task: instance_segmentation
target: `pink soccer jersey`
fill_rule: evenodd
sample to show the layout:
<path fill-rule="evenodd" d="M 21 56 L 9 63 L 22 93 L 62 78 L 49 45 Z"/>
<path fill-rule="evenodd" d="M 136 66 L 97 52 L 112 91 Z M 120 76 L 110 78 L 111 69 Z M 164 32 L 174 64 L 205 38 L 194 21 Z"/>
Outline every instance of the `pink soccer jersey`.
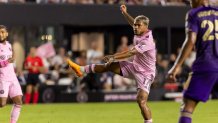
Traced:
<path fill-rule="evenodd" d="M 134 57 L 133 62 L 134 68 L 137 70 L 135 71 L 141 72 L 145 75 L 153 75 L 153 77 L 155 76 L 156 66 L 156 48 L 152 33 L 152 31 L 148 30 L 150 31 L 146 33 L 142 36 L 135 36 L 134 39 L 134 46 L 138 52 Z"/>
<path fill-rule="evenodd" d="M 0 80 L 3 81 L 12 81 L 17 80 L 17 78 L 14 70 L 13 63 L 9 63 L 7 66 L 0 68 Z M 4 44 L 0 43 L 0 62 L 2 61 L 6 61 L 7 59 L 12 57 L 12 49 L 11 45 L 7 40 L 6 44 Z"/>
<path fill-rule="evenodd" d="M 16 96 L 23 95 L 22 92 L 21 88 L 16 76 L 13 65 L 12 63 L 7 64 L 7 65 L 0 68 L 0 97 L 8 97 L 8 95 L 12 98 Z M 0 62 L 5 61 L 9 58 L 13 57 L 12 56 L 12 48 L 10 43 L 9 42 L 5 42 L 7 43 L 5 44 L 0 43 Z"/>
<path fill-rule="evenodd" d="M 148 93 L 150 92 L 150 87 L 153 82 L 155 76 L 156 66 L 156 49 L 155 44 L 153 40 L 152 32 L 150 31 L 148 32 L 142 36 L 135 36 L 134 39 L 134 46 L 138 52 L 134 56 L 133 62 L 125 61 L 121 61 L 120 64 L 123 77 L 135 79 L 137 84 L 137 88 L 140 89 L 141 89 Z"/>

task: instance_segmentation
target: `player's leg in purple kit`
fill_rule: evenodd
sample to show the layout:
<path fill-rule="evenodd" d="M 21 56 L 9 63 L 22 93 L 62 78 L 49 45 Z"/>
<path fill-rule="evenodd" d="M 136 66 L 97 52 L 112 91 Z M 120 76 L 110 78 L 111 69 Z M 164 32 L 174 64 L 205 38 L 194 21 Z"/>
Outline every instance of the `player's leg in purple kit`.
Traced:
<path fill-rule="evenodd" d="M 192 123 L 192 114 L 194 111 L 198 103 L 198 101 L 195 101 L 191 99 L 188 99 L 184 98 L 184 103 L 181 108 L 181 111 L 179 112 L 181 112 L 179 120 L 179 123 Z"/>
<path fill-rule="evenodd" d="M 179 119 L 179 123 L 192 123 L 192 115 L 197 105 L 200 101 L 205 102 L 209 99 L 209 96 L 211 92 L 213 87 L 218 80 L 218 74 L 216 73 L 192 73 L 194 74 L 190 74 L 190 82 L 187 88 L 184 93 L 184 104 L 181 108 L 181 114 Z"/>

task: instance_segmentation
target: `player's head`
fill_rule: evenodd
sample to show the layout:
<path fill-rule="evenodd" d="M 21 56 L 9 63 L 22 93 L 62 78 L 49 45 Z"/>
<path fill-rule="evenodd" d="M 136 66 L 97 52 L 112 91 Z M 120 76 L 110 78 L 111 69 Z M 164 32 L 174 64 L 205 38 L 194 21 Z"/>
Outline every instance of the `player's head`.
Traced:
<path fill-rule="evenodd" d="M 8 36 L 8 32 L 6 26 L 2 25 L 0 25 L 0 42 L 2 42 L 6 41 L 6 40 Z"/>
<path fill-rule="evenodd" d="M 38 49 L 34 46 L 30 47 L 29 55 L 30 53 L 31 56 L 35 56 L 36 54 L 36 50 Z"/>
<path fill-rule="evenodd" d="M 190 0 L 191 7 L 194 8 L 204 5 L 206 6 L 209 5 L 209 1 L 211 0 Z"/>
<path fill-rule="evenodd" d="M 137 35 L 143 35 L 148 29 L 149 22 L 149 18 L 143 15 L 141 15 L 137 16 L 134 20 L 134 24 L 133 26 L 134 34 Z"/>

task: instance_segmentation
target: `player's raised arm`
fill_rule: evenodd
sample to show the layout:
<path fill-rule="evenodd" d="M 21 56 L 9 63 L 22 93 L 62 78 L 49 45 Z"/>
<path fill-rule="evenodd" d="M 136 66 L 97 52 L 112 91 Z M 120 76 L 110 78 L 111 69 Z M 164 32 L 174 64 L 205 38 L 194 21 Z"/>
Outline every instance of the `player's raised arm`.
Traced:
<path fill-rule="evenodd" d="M 122 13 L 125 18 L 132 27 L 134 23 L 134 18 L 127 12 L 127 8 L 126 5 L 122 4 L 120 7 Z"/>

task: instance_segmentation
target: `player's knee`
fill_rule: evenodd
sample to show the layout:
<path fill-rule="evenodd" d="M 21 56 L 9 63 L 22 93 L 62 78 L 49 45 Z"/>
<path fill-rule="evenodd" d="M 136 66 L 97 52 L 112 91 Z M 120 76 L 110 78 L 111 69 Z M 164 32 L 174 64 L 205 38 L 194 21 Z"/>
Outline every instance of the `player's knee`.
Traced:
<path fill-rule="evenodd" d="M 6 106 L 6 102 L 0 102 L 0 108 L 4 108 L 2 107 Z"/>
<path fill-rule="evenodd" d="M 181 108 L 180 106 L 181 113 L 183 111 L 191 113 L 193 113 L 194 109 L 194 107 L 188 106 L 182 106 Z"/>
<path fill-rule="evenodd" d="M 139 106 L 145 108 L 146 107 L 146 103 L 147 103 L 146 99 L 143 99 L 139 97 L 137 97 L 137 102 Z"/>
<path fill-rule="evenodd" d="M 194 109 L 194 107 L 190 105 L 184 104 L 183 103 L 180 107 L 180 111 L 183 112 L 183 111 L 193 113 Z"/>
<path fill-rule="evenodd" d="M 13 104 L 17 105 L 22 105 L 24 103 L 21 101 L 19 101 Z"/>

